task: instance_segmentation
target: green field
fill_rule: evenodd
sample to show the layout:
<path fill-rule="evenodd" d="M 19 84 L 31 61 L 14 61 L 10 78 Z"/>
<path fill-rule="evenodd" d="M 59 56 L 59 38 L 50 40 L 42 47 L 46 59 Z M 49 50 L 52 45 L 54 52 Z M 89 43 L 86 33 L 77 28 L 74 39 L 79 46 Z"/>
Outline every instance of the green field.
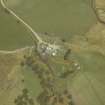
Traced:
<path fill-rule="evenodd" d="M 77 103 L 79 105 L 105 105 L 105 99 L 104 101 L 105 93 L 104 95 L 105 87 L 105 75 L 104 77 L 105 71 L 105 64 L 104 60 L 105 62 L 105 57 L 101 54 L 96 52 L 90 51 L 86 51 L 75 55 L 75 59 L 77 59 L 81 66 L 81 69 L 74 78 L 68 80 L 68 83 L 71 88 L 72 92 L 74 96 L 75 103 Z"/>
<path fill-rule="evenodd" d="M 30 36 L 30 32 L 25 29 L 23 25 L 17 23 L 15 18 L 12 16 L 8 14 L 6 14 L 1 6 L 1 3 L 0 6 L 0 49 L 3 50 L 3 49 L 6 50 L 10 50 L 23 47 L 26 46 L 32 45 L 32 41 Z"/>
<path fill-rule="evenodd" d="M 102 24 L 93 28 L 92 32 L 89 33 L 90 37 L 89 41 L 84 40 L 84 37 L 83 37 L 90 27 L 96 23 L 97 21 L 96 17 L 91 7 L 90 0 L 17 0 L 7 0 L 7 5 L 14 11 L 24 20 L 29 24 L 39 33 L 43 33 L 47 32 L 49 33 L 47 38 L 43 35 L 42 35 L 45 39 L 49 38 L 48 40 L 55 40 L 58 41 L 58 40 L 63 38 L 69 41 L 72 39 L 71 44 L 75 45 L 72 48 L 71 46 L 62 44 L 62 52 L 68 49 L 68 47 L 72 49 L 69 57 L 67 61 L 64 61 L 62 54 L 54 58 L 46 57 L 46 60 L 52 69 L 54 69 L 56 75 L 60 75 L 63 71 L 68 70 L 74 68 L 74 63 L 69 63 L 72 61 L 77 62 L 80 66 L 80 70 L 72 75 L 69 75 L 68 78 L 56 81 L 57 86 L 62 86 L 61 90 L 66 87 L 66 80 L 68 83 L 68 87 L 72 94 L 74 101 L 75 105 L 105 105 L 105 76 L 105 50 L 104 43 L 105 45 L 104 37 L 100 37 L 105 34 L 104 25 Z M 29 90 L 30 97 L 32 97 L 36 102 L 36 98 L 43 90 L 41 87 L 40 81 L 38 78 L 37 74 L 34 73 L 31 68 L 19 66 L 24 60 L 24 55 L 29 55 L 29 48 L 27 54 L 27 50 L 23 52 L 19 52 L 18 54 L 10 55 L 0 54 L 0 83 L 3 84 L 0 88 L 0 103 L 6 104 L 10 101 L 9 105 L 14 105 L 13 101 L 16 96 L 21 94 L 22 89 L 25 88 Z M 4 49 L 5 50 L 12 50 L 14 49 L 32 45 L 31 33 L 20 23 L 18 23 L 16 19 L 12 16 L 4 11 L 0 4 L 0 50 Z M 32 57 L 34 59 L 35 63 L 40 65 L 41 69 L 46 70 L 47 66 L 44 61 L 43 63 L 38 55 L 34 53 Z M 12 96 L 8 98 L 8 93 Z M 8 100 L 5 102 L 4 96 Z M 77 35 L 79 37 L 74 37 Z M 56 40 L 56 36 L 58 39 Z M 102 47 L 101 43 L 102 41 Z"/>
<path fill-rule="evenodd" d="M 13 10 L 15 10 L 17 14 L 27 21 L 37 32 L 42 33 L 46 32 L 55 34 L 55 36 L 63 37 L 67 39 L 68 37 L 69 39 L 74 35 L 82 35 L 88 30 L 90 26 L 96 22 L 96 19 L 92 9 L 89 3 L 90 3 L 89 0 L 54 0 L 39 0 L 31 0 L 31 2 L 28 0 L 23 1 L 23 3 L 19 3 L 21 4 L 13 8 Z"/>
<path fill-rule="evenodd" d="M 27 88 L 30 92 L 31 95 L 36 98 L 40 93 L 42 90 L 40 85 L 40 81 L 37 77 L 34 72 L 31 72 L 33 71 L 29 68 L 25 68 L 22 72 L 24 77 L 24 82 L 25 80 L 24 84 L 25 88 L 26 86 Z"/>
<path fill-rule="evenodd" d="M 52 36 L 57 36 L 61 38 L 64 38 L 69 40 L 75 35 L 82 35 L 96 22 L 96 18 L 91 8 L 90 3 L 88 0 L 52 0 L 43 0 L 45 1 L 39 0 L 22 0 L 17 2 L 17 0 L 7 0 L 7 3 L 8 7 L 12 8 L 17 14 L 29 24 L 39 33 L 49 32 L 48 33 L 54 35 Z M 30 32 L 25 29 L 23 25 L 17 23 L 13 16 L 6 14 L 6 12 L 5 14 L 0 4 L 0 49 L 14 49 L 26 46 L 27 45 L 31 45 L 32 43 L 32 41 L 30 37 Z"/>

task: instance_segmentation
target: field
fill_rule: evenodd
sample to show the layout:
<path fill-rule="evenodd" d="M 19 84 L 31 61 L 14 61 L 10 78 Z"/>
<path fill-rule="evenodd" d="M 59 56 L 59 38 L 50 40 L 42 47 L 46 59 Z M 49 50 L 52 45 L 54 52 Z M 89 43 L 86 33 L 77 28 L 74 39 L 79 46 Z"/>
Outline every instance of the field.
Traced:
<path fill-rule="evenodd" d="M 104 99 L 105 95 L 104 93 L 105 89 L 105 80 L 104 82 L 105 77 L 104 76 L 105 72 L 104 67 L 105 69 L 105 61 L 104 63 L 105 58 L 102 54 L 92 51 L 86 51 L 78 54 L 76 54 L 76 58 L 74 59 L 77 59 L 81 66 L 81 69 L 79 73 L 71 79 L 71 82 L 69 78 L 68 80 L 69 85 L 71 88 L 71 90 L 74 95 L 74 99 L 76 103 L 76 104 L 81 105 L 101 105 L 105 103 Z"/>
<path fill-rule="evenodd" d="M 27 31 L 27 29 L 25 29 L 23 25 L 17 23 L 16 19 L 12 16 L 4 12 L 4 10 L 1 5 L 0 3 L 0 49 L 3 50 L 12 50 L 18 48 L 23 48 L 21 47 L 32 45 L 32 41 L 30 36 L 30 32 Z"/>
<path fill-rule="evenodd" d="M 60 38 L 64 38 L 69 40 L 75 35 L 82 35 L 96 22 L 96 18 L 88 1 L 89 0 L 78 0 L 78 2 L 74 0 L 69 1 L 69 0 L 62 1 L 64 0 L 59 1 L 55 0 L 51 1 L 47 0 L 43 1 L 35 0 L 28 1 L 30 0 L 22 0 L 17 2 L 17 0 L 7 0 L 7 5 L 11 8 L 22 18 L 28 23 L 39 33 L 43 33 L 47 32 L 51 35 L 55 36 L 59 36 Z M 5 49 L 9 50 L 18 48 L 23 47 L 28 45 L 32 45 L 32 41 L 30 37 L 30 33 L 27 29 L 26 30 L 22 24 L 17 23 L 16 19 L 14 19 L 14 17 L 4 12 L 0 4 L 0 17 L 1 17 L 0 21 L 0 25 L 2 25 L 0 28 L 0 49 Z M 75 19 L 75 23 L 74 21 Z"/>
<path fill-rule="evenodd" d="M 28 90 L 29 99 L 33 98 L 35 105 L 39 105 L 36 100 L 39 95 L 45 88 L 41 88 L 41 78 L 43 78 L 43 73 L 47 72 L 49 64 L 51 70 L 53 69 L 57 77 L 62 76 L 63 72 L 70 70 L 71 74 L 65 79 L 60 79 L 56 78 L 56 85 L 57 86 L 53 87 L 59 91 L 63 91 L 63 87 L 65 90 L 66 84 L 72 94 L 74 103 L 77 105 L 105 105 L 105 98 L 104 100 L 105 94 L 105 64 L 105 35 L 104 37 L 105 32 L 105 28 L 104 21 L 105 17 L 101 14 L 99 14 L 102 23 L 98 20 L 96 15 L 92 9 L 91 4 L 91 0 L 43 0 L 45 1 L 39 0 L 7 0 L 6 5 L 7 5 L 31 26 L 32 26 L 34 30 L 39 33 L 41 37 L 51 43 L 55 41 L 61 45 L 62 50 L 57 57 L 51 57 L 47 56 L 45 62 L 35 53 L 30 57 L 30 50 L 28 48 L 23 51 L 19 51 L 18 53 L 6 54 L 0 53 L 0 104 L 5 105 L 18 105 L 14 104 L 14 100 L 19 98 L 19 100 L 22 95 L 26 97 L 23 91 L 24 89 Z M 11 15 L 5 12 L 0 4 L 0 50 L 13 50 L 15 49 L 33 45 L 30 31 L 27 29 Z M 35 64 L 39 65 L 41 72 L 38 74 L 30 68 L 30 64 L 32 67 Z M 66 60 L 63 59 L 65 52 L 69 49 L 71 50 L 70 54 Z M 22 67 L 26 58 L 28 59 L 26 62 L 28 66 Z M 102 7 L 102 4 L 98 5 L 101 2 L 96 2 L 98 7 Z M 77 63 L 80 68 L 76 68 L 75 63 Z M 72 73 L 72 70 L 76 70 L 77 71 Z M 24 58 L 27 54 L 29 57 Z M 65 39 L 62 41 L 61 43 L 61 39 Z M 46 79 L 48 75 L 44 77 Z M 35 62 L 31 65 L 30 63 Z M 97 0 L 95 1 L 101 1 Z M 9 98 L 8 96 L 9 93 Z"/>
<path fill-rule="evenodd" d="M 11 54 L 4 54 L 0 53 L 0 103 L 4 104 L 4 105 L 8 104 L 9 105 L 13 105 L 15 104 L 14 100 L 19 96 L 21 96 L 23 89 L 27 89 L 28 91 L 29 97 L 34 99 L 35 103 L 35 104 L 39 105 L 38 104 L 35 100 L 36 100 L 36 98 L 42 90 L 40 84 L 39 84 L 40 82 L 36 75 L 32 72 L 33 71 L 28 69 L 30 68 L 22 68 L 21 64 L 21 60 L 22 62 L 24 58 L 24 55 L 30 50 L 28 49 L 25 50 L 17 53 Z M 6 98 L 6 102 L 5 100 Z"/>
<path fill-rule="evenodd" d="M 31 4 L 29 0 L 23 0 L 23 3 L 19 3 L 21 4 L 13 8 L 13 10 L 16 10 L 17 14 L 25 19 L 37 32 L 42 33 L 47 32 L 55 35 L 56 36 L 62 37 L 68 39 L 69 39 L 74 35 L 83 35 L 89 28 L 90 27 L 96 22 L 96 18 L 92 10 L 91 6 L 88 1 L 89 0 L 77 0 L 79 1 L 73 0 L 63 0 L 59 1 L 55 0 L 51 1 L 47 0 L 43 1 L 36 0 L 36 2 L 33 1 L 35 0 L 30 0 L 32 1 Z"/>

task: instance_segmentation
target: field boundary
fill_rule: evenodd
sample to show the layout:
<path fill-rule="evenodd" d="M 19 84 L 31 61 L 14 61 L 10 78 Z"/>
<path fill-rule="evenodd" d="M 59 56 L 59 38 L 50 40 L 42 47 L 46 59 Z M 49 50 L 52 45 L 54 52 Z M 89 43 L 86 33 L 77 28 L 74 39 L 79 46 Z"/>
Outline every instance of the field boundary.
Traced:
<path fill-rule="evenodd" d="M 0 53 L 3 54 L 10 54 L 17 53 L 23 51 L 27 49 L 32 49 L 34 47 L 32 46 L 25 46 L 27 47 L 17 49 L 15 50 L 10 50 L 12 51 L 6 50 L 0 50 Z"/>

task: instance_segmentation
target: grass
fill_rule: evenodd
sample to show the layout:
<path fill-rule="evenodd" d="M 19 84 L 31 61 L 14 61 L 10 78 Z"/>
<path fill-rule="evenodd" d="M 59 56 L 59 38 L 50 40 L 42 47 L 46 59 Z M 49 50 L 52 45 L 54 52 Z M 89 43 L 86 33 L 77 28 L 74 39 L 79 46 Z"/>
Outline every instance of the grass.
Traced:
<path fill-rule="evenodd" d="M 23 71 L 22 74 L 23 74 L 25 83 L 24 82 L 25 88 L 26 86 L 32 96 L 36 98 L 41 92 L 42 90 L 40 85 L 40 81 L 31 69 L 26 67 Z"/>
<path fill-rule="evenodd" d="M 21 83 L 21 76 L 19 68 L 19 61 L 18 57 L 14 54 L 0 54 L 0 104 L 6 105 L 4 104 L 13 105 L 14 105 L 13 101 L 16 96 L 21 93 L 21 89 L 23 86 Z"/>
<path fill-rule="evenodd" d="M 45 1 L 39 0 L 30 0 L 32 1 L 27 0 L 23 0 L 21 3 L 16 6 L 9 6 L 20 16 L 36 30 L 37 32 L 42 33 L 46 32 L 51 33 L 53 33 L 54 36 L 59 36 L 60 38 L 64 38 L 69 40 L 75 35 L 82 35 L 96 22 L 96 18 L 94 13 L 90 5 L 90 4 L 89 0 L 53 0 L 43 0 Z M 10 1 L 7 0 L 7 5 Z"/>
<path fill-rule="evenodd" d="M 51 1 L 47 0 L 43 1 L 35 0 L 37 1 L 31 0 L 32 1 L 27 0 L 23 0 L 18 2 L 15 0 L 13 3 L 13 0 L 7 0 L 7 5 L 11 8 L 21 17 L 29 24 L 39 33 L 45 33 L 43 32 L 54 33 L 52 34 L 53 38 L 55 36 L 69 40 L 74 36 L 77 35 L 82 35 L 96 22 L 96 18 L 95 15 L 92 10 L 88 1 L 89 0 L 77 0 L 79 1 L 73 0 L 68 0 L 62 1 L 64 0 L 59 1 L 55 0 Z M 10 15 L 5 13 L 3 10 L 2 6 L 0 4 L 0 45 L 0 49 L 8 50 L 12 50 L 14 49 L 23 47 L 28 45 L 32 45 L 32 41 L 30 35 L 31 33 L 21 24 L 17 23 L 13 16 Z"/>
<path fill-rule="evenodd" d="M 58 0 L 46 0 L 42 1 L 36 0 L 31 0 L 31 2 L 28 0 L 24 0 L 16 5 L 11 5 L 11 8 L 33 27 L 37 32 L 42 33 L 46 32 L 50 33 L 54 33 L 53 35 L 61 38 L 65 38 L 69 40 L 74 36 L 77 35 L 82 35 L 97 21 L 93 12 L 89 4 L 88 0 Z M 81 69 L 77 74 L 78 75 L 74 76 L 71 80 L 71 76 L 68 80 L 68 84 L 70 89 L 73 94 L 74 102 L 79 105 L 105 105 L 105 99 L 104 101 L 105 93 L 104 95 L 105 89 L 105 75 L 104 77 L 105 72 L 104 67 L 105 69 L 105 57 L 99 53 L 91 51 L 88 48 L 88 51 L 82 51 L 75 53 L 73 51 L 73 59 L 78 61 L 80 63 Z M 4 49 L 8 50 L 23 47 L 27 45 L 32 45 L 32 41 L 30 37 L 30 32 L 25 29 L 21 24 L 18 24 L 14 18 L 8 14 L 4 13 L 4 12 L 0 4 L 0 49 Z M 31 70 L 24 69 L 26 70 L 21 71 L 25 81 L 24 86 L 28 88 L 32 96 L 35 97 L 38 95 L 41 90 L 40 86 L 39 81 L 35 76 Z M 0 64 L 4 63 L 3 67 L 9 67 L 10 66 L 6 60 L 4 62 L 4 58 L 5 59 L 9 60 L 6 57 L 1 59 Z M 62 64 L 56 64 L 57 67 L 54 68 L 60 71 L 63 65 L 64 64 L 60 63 Z M 2 67 L 0 66 L 0 71 L 2 71 Z M 11 1 L 7 0 L 7 3 Z M 15 76 L 18 77 L 18 75 Z"/>
<path fill-rule="evenodd" d="M 104 95 L 105 87 L 105 75 L 104 77 L 105 71 L 105 61 L 104 63 L 105 57 L 99 53 L 95 52 L 86 51 L 86 52 L 81 53 L 81 55 L 79 52 L 78 56 L 76 53 L 77 57 L 76 57 L 79 62 L 81 66 L 81 70 L 80 71 L 77 75 L 78 76 L 75 76 L 69 84 L 74 95 L 74 99 L 77 104 L 78 102 L 78 105 L 105 105 L 105 99 L 104 101 L 105 93 Z"/>
<path fill-rule="evenodd" d="M 25 50 L 25 51 L 17 53 L 18 54 L 1 54 L 0 52 L 0 104 L 6 105 L 4 104 L 13 105 L 14 105 L 14 99 L 18 96 L 22 94 L 22 90 L 25 88 L 26 89 L 28 89 L 29 93 L 29 97 L 32 97 L 34 100 L 36 105 L 38 105 L 36 101 L 36 97 L 40 94 L 42 90 L 40 85 L 40 81 L 37 77 L 32 71 L 32 70 L 29 69 L 31 68 L 25 68 L 23 69 L 20 65 L 20 63 L 23 59 L 23 55 L 27 53 L 27 50 Z M 9 93 L 9 97 L 8 95 Z"/>
<path fill-rule="evenodd" d="M 11 50 L 24 47 L 27 46 L 32 45 L 32 41 L 30 36 L 30 32 L 27 31 L 27 29 L 25 29 L 23 25 L 17 23 L 16 20 L 15 18 L 14 20 L 14 17 L 4 12 L 3 8 L 2 8 L 0 4 L 0 50 Z"/>

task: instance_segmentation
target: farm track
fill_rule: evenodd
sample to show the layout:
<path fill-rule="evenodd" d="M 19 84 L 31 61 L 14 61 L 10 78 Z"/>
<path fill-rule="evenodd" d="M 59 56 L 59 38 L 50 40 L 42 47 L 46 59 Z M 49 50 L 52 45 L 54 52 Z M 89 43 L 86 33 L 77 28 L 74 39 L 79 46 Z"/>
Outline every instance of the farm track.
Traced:
<path fill-rule="evenodd" d="M 17 49 L 12 51 L 8 51 L 0 50 L 0 53 L 3 54 L 9 54 L 18 53 L 22 51 L 25 51 L 27 49 L 33 48 L 33 46 L 29 47 L 31 46 L 27 46 L 27 47 Z"/>
<path fill-rule="evenodd" d="M 14 12 L 5 5 L 4 0 L 1 0 L 1 4 L 4 9 L 5 9 L 18 20 L 22 23 L 32 32 L 34 36 L 34 37 L 33 36 L 32 37 L 34 38 L 35 37 L 37 40 L 37 41 L 42 42 L 42 40 L 39 36 L 30 25 L 29 25 L 21 18 L 17 15 L 14 13 L 16 12 Z"/>
<path fill-rule="evenodd" d="M 42 38 L 39 36 L 30 25 L 25 22 L 23 19 L 18 16 L 18 15 L 5 5 L 5 3 L 4 3 L 5 1 L 4 0 L 0 0 L 1 1 L 1 4 L 2 6 L 5 10 L 8 11 L 8 13 L 9 13 L 14 16 L 20 22 L 27 28 L 31 31 L 32 34 L 34 34 L 32 35 L 32 38 L 35 41 L 35 38 L 37 41 L 36 43 L 37 43 L 38 46 L 41 42 L 42 44 L 47 44 L 49 47 L 52 47 L 53 49 L 58 49 L 60 47 L 54 44 L 50 44 L 50 43 L 48 43 L 42 40 Z M 33 36 L 33 35 L 35 35 Z M 2 51 L 3 52 L 3 51 Z"/>
<path fill-rule="evenodd" d="M 21 18 L 14 12 L 9 8 L 6 6 L 5 1 L 6 0 L 0 0 L 1 2 L 2 7 L 5 9 L 19 21 L 28 29 L 30 30 L 32 34 L 30 35 L 32 35 L 32 39 L 35 41 L 36 38 L 38 44 L 37 45 L 41 43 L 49 45 L 51 47 L 56 49 L 60 47 L 59 46 L 52 44 L 46 42 L 42 40 L 42 39 L 37 33 L 36 31 L 35 33 L 35 30 Z M 1 50 L 0 53 L 6 53 L 4 54 L 9 53 L 14 53 L 25 50 L 26 48 L 30 48 L 28 46 L 27 47 L 14 50 L 15 51 L 5 51 Z M 95 10 L 96 10 L 95 4 L 95 0 L 91 0 L 91 6 L 95 13 L 99 21 L 101 20 L 99 19 Z M 71 43 L 70 46 L 72 45 Z"/>

